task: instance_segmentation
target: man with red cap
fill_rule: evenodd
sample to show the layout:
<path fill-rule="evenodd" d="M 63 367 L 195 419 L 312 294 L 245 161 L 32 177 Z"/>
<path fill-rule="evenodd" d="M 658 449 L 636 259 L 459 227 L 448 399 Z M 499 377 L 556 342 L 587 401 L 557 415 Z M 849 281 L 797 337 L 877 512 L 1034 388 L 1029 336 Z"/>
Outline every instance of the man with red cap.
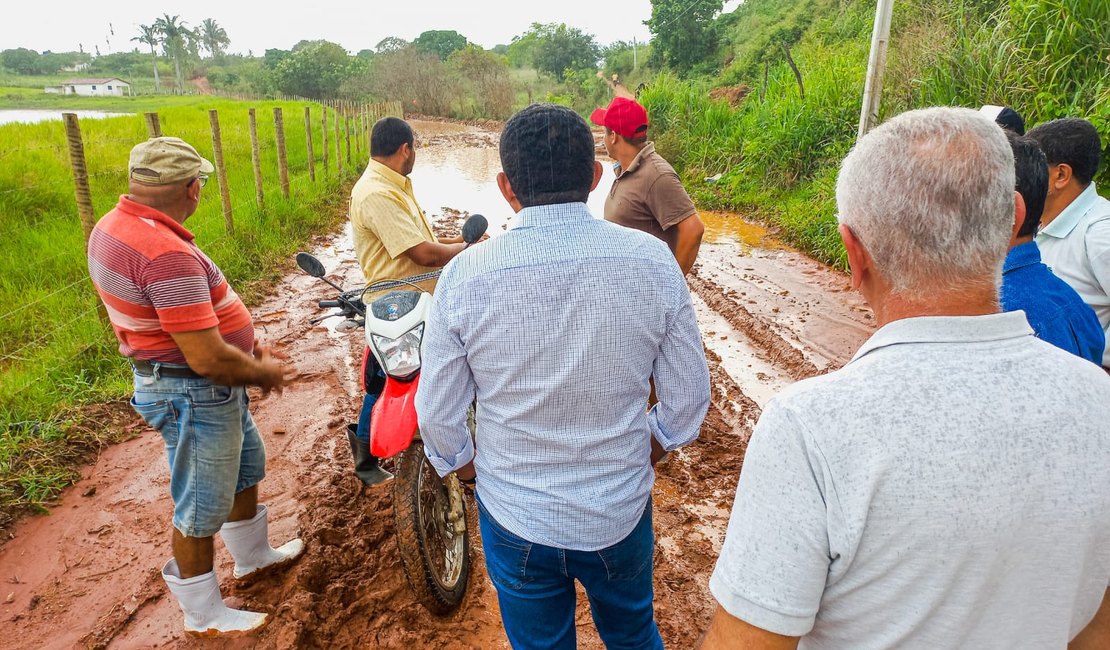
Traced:
<path fill-rule="evenodd" d="M 617 162 L 616 178 L 605 204 L 604 215 L 606 220 L 649 233 L 665 242 L 675 256 L 684 274 L 692 269 L 699 249 L 704 228 L 693 203 L 672 166 L 655 151 L 654 143 L 647 139 L 648 117 L 645 108 L 633 99 L 617 95 L 607 108 L 598 108 L 591 114 L 591 121 L 605 128 L 604 143 L 607 154 Z"/>

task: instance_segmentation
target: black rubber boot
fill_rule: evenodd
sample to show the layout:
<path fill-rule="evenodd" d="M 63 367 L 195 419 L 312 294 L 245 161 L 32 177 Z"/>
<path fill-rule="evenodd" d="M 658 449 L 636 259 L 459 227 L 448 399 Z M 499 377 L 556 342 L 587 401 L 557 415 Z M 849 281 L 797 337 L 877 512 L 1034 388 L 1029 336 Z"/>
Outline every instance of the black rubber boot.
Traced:
<path fill-rule="evenodd" d="M 381 468 L 379 464 L 379 459 L 371 454 L 367 443 L 362 442 L 356 435 L 357 424 L 348 424 L 347 429 L 347 435 L 351 448 L 354 461 L 354 468 L 356 476 L 367 486 L 377 485 L 393 478 L 393 474 Z"/>

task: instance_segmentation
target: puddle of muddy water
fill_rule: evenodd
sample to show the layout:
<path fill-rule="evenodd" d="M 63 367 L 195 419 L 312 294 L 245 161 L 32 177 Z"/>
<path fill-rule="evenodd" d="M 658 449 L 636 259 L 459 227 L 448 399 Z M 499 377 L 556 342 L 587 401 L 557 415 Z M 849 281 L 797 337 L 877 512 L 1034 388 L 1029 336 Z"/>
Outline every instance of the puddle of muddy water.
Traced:
<path fill-rule="evenodd" d="M 754 248 L 773 249 L 785 248 L 785 245 L 774 238 L 768 229 L 760 225 L 746 221 L 734 214 L 714 211 L 699 211 L 699 215 L 705 226 L 705 232 L 702 243 L 732 243 L 738 245 L 744 253 Z"/>
<path fill-rule="evenodd" d="M 497 147 L 441 147 L 433 145 L 419 149 L 415 168 L 410 175 L 417 200 L 434 223 L 444 217 L 444 208 L 483 214 L 489 221 L 489 233 L 491 237 L 499 235 L 515 215 L 496 186 L 496 176 L 502 170 Z M 612 169 L 603 163 L 604 172 L 598 186 L 590 195 L 587 205 L 594 216 L 600 218 L 603 214 L 605 200 L 614 179 Z M 422 122 L 418 129 L 424 129 Z"/>

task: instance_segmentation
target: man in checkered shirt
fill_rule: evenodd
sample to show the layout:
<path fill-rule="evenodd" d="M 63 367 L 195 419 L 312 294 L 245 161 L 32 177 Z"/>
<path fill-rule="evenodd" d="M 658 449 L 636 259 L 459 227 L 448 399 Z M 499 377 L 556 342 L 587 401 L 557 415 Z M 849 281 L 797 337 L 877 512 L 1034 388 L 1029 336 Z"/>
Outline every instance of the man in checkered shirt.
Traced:
<path fill-rule="evenodd" d="M 651 235 L 594 218 L 584 203 L 602 174 L 588 125 L 572 110 L 552 105 L 533 105 L 507 122 L 499 144 L 503 171 L 497 177 L 501 192 L 517 215 L 509 232 L 461 253 L 446 266 L 439 282 L 427 328 L 417 407 L 426 454 L 441 476 L 456 471 L 463 482 L 476 478 L 481 531 L 488 572 L 495 585 L 506 633 L 514 648 L 575 648 L 575 580 L 585 587 L 600 636 L 609 647 L 663 648 L 653 614 L 651 496 L 654 463 L 668 451 L 695 441 L 710 399 L 708 371 L 691 299 L 680 268 L 666 245 Z M 477 434 L 473 441 L 466 426 L 468 406 L 477 398 Z M 658 404 L 645 412 L 651 376 L 656 378 Z"/>

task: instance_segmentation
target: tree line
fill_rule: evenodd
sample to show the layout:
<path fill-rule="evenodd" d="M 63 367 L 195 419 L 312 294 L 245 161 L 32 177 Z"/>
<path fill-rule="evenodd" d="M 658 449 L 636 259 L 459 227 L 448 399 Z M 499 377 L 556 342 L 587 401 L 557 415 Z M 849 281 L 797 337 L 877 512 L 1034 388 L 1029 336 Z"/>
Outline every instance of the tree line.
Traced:
<path fill-rule="evenodd" d="M 154 92 L 186 92 L 188 80 L 204 78 L 213 89 L 260 95 L 280 93 L 320 99 L 351 98 L 405 102 L 406 110 L 463 117 L 502 118 L 527 101 L 548 100 L 584 109 L 608 98 L 609 86 L 599 71 L 638 81 L 663 68 L 688 70 L 716 46 L 713 18 L 720 10 L 722 0 L 653 0 L 652 19 L 645 21 L 654 36 L 651 43 L 620 41 L 602 46 L 593 35 L 565 23 L 533 23 L 527 31 L 492 49 L 484 49 L 454 30 L 427 30 L 410 41 L 393 35 L 354 53 L 328 40 L 302 40 L 289 49 L 269 48 L 260 56 L 228 53 L 233 40 L 216 20 L 208 17 L 195 27 L 168 12 L 137 28 L 134 51 L 92 56 L 83 51 L 57 54 L 20 48 L 0 51 L 0 66 L 19 75 L 49 75 L 65 70 L 110 74 L 148 84 L 152 78 Z"/>

